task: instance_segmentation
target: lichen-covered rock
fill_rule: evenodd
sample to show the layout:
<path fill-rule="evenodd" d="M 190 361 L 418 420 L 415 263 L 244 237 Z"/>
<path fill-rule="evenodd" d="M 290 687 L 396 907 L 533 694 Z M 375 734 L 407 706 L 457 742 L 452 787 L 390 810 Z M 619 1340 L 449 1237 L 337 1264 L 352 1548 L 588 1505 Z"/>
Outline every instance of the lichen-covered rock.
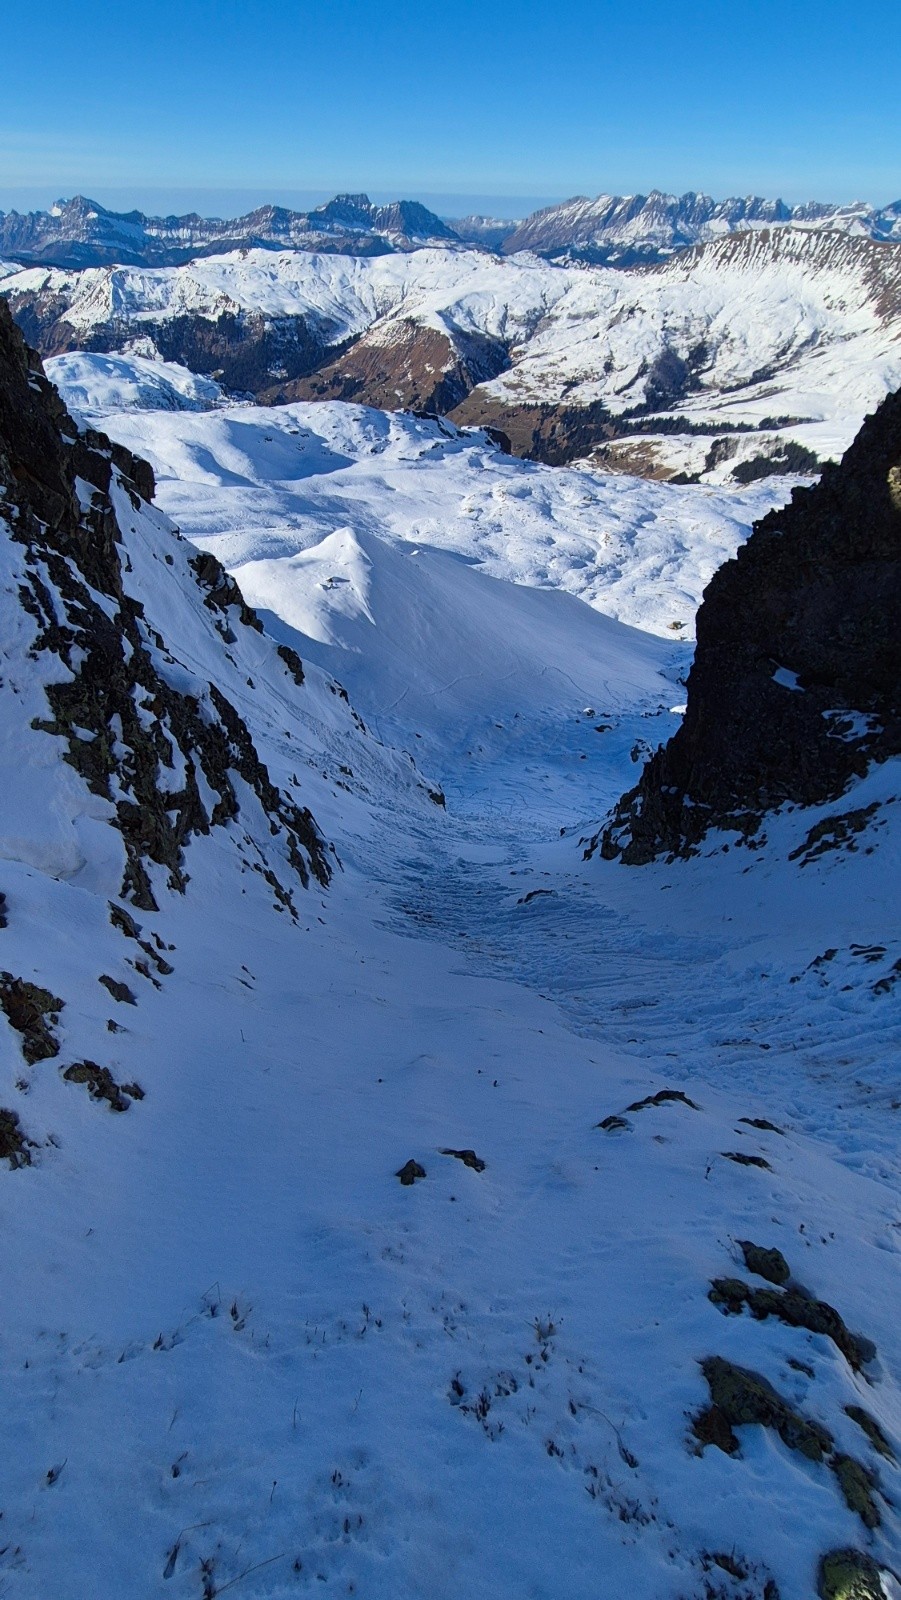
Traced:
<path fill-rule="evenodd" d="M 791 1275 L 790 1269 L 784 1255 L 776 1248 L 761 1247 L 748 1240 L 739 1240 L 738 1244 L 742 1251 L 747 1269 L 759 1276 L 778 1286 L 786 1285 Z"/>
<path fill-rule="evenodd" d="M 758 1321 L 773 1316 L 788 1326 L 802 1328 L 830 1339 L 841 1352 L 854 1370 L 859 1370 L 874 1358 L 877 1350 L 870 1339 L 849 1330 L 839 1312 L 827 1302 L 820 1300 L 797 1287 L 764 1289 L 750 1286 L 735 1278 L 715 1279 L 708 1297 L 727 1313 L 737 1314 L 746 1306 Z"/>
<path fill-rule="evenodd" d="M 851 1456 L 843 1453 L 836 1453 L 832 1459 L 831 1465 L 848 1507 L 860 1517 L 866 1527 L 873 1529 L 881 1525 L 881 1515 L 874 1492 L 878 1487 L 878 1480 L 875 1473 Z"/>
<path fill-rule="evenodd" d="M 896 1458 L 895 1453 L 878 1422 L 861 1406 L 853 1404 L 845 1406 L 845 1412 L 853 1420 L 866 1436 L 877 1453 L 887 1460 L 895 1462 Z"/>
<path fill-rule="evenodd" d="M 709 1388 L 712 1405 L 718 1417 L 723 1418 L 730 1430 L 743 1425 L 760 1424 L 777 1432 L 785 1445 L 814 1461 L 823 1461 L 832 1450 L 833 1440 L 827 1429 L 794 1410 L 762 1375 L 736 1365 L 720 1357 L 708 1357 L 700 1363 Z M 721 1444 L 718 1438 L 701 1441 L 716 1443 L 730 1454 L 737 1452 L 738 1444 L 732 1435 L 732 1446 Z"/>
<path fill-rule="evenodd" d="M 688 682 L 687 710 L 680 730 L 648 763 L 637 787 L 623 798 L 610 825 L 588 847 L 637 865 L 662 852 L 683 853 L 698 844 L 712 826 L 753 832 L 764 813 L 785 803 L 820 804 L 838 797 L 872 762 L 901 752 L 901 395 L 889 396 L 865 424 L 840 464 L 827 466 L 815 487 L 795 490 L 789 507 L 764 516 L 734 560 L 725 563 L 708 586 L 697 619 L 697 650 Z"/>
<path fill-rule="evenodd" d="M 886 1591 L 881 1583 L 879 1569 L 870 1556 L 854 1549 L 843 1549 L 830 1552 L 821 1559 L 818 1576 L 817 1591 L 820 1600 L 886 1600 Z"/>

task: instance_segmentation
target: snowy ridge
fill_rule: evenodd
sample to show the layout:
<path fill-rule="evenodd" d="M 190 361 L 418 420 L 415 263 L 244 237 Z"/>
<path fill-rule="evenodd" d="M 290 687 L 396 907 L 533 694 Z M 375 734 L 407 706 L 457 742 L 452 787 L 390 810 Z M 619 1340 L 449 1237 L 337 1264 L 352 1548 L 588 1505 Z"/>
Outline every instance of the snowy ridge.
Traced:
<path fill-rule="evenodd" d="M 578 197 L 536 212 L 512 229 L 502 243 L 505 251 L 532 250 L 549 256 L 566 255 L 623 265 L 664 259 L 671 254 L 728 234 L 782 225 L 811 230 L 830 230 L 856 237 L 895 241 L 901 238 L 901 202 L 879 209 L 860 201 L 847 206 L 811 202 L 790 207 L 780 200 L 769 200 L 754 196 L 714 201 L 710 196 L 689 192 L 679 197 L 653 190 L 649 195 Z"/>
<path fill-rule="evenodd" d="M 266 204 L 237 219 L 203 218 L 194 213 L 183 216 L 149 217 L 138 211 L 116 213 L 81 195 L 57 202 L 48 212 L 0 214 L 0 251 L 22 261 L 35 260 L 68 267 L 127 261 L 135 265 L 176 264 L 200 255 L 241 246 L 340 249 L 347 253 L 404 249 L 428 240 L 452 244 L 458 242 L 455 232 L 418 202 L 400 201 L 381 206 L 373 205 L 366 194 L 344 194 L 306 213 Z"/>
<path fill-rule="evenodd" d="M 527 325 L 545 311 L 547 300 L 562 295 L 575 276 L 536 262 L 502 264 L 471 250 L 450 253 L 426 248 L 401 257 L 354 258 L 288 251 L 247 250 L 201 260 L 176 269 L 92 268 L 76 273 L 37 267 L 18 269 L 2 279 L 6 295 L 48 294 L 65 307 L 66 322 L 83 334 L 115 318 L 135 324 L 193 312 L 212 317 L 227 311 L 253 311 L 269 316 L 306 315 L 316 320 L 333 344 L 357 335 L 384 316 L 418 317 L 423 323 L 447 313 L 482 331 L 502 334 L 510 322 Z"/>
<path fill-rule="evenodd" d="M 729 233 L 782 224 L 809 230 L 828 229 L 857 237 L 889 241 L 901 239 L 901 202 L 877 208 L 864 202 L 841 205 L 813 202 L 791 207 L 780 201 L 753 196 L 719 201 L 691 191 L 679 197 L 653 190 L 649 195 L 578 197 L 540 210 L 517 222 L 475 215 L 448 223 L 414 200 L 374 206 L 366 194 L 344 194 L 306 213 L 266 204 L 237 219 L 203 218 L 196 214 L 151 218 L 138 211 L 116 213 L 83 196 L 59 201 L 46 212 L 0 214 L 0 252 L 18 260 L 79 267 L 102 264 L 177 265 L 199 255 L 252 247 L 338 250 L 351 255 L 405 250 L 428 241 L 449 249 L 463 241 L 491 250 L 522 251 L 622 265 L 665 260 L 674 253 Z"/>
<path fill-rule="evenodd" d="M 463 423 L 492 423 L 510 434 L 520 455 L 535 451 L 534 419 L 556 408 L 569 419 L 597 417 L 571 451 L 620 465 L 616 452 L 630 448 L 636 468 L 651 475 L 681 472 L 714 482 L 785 451 L 786 443 L 803 446 L 809 460 L 842 454 L 866 413 L 901 380 L 899 270 L 894 247 L 827 232 L 807 233 L 783 227 L 729 237 L 639 273 L 551 265 L 526 255 L 500 261 L 473 251 L 428 250 L 369 259 L 286 252 L 244 251 L 171 269 L 99 268 L 72 274 L 40 268 L 8 272 L 0 285 L 24 327 L 40 334 L 47 352 L 90 346 L 152 354 L 156 346 L 219 371 L 225 358 L 216 330 L 232 319 L 263 341 L 252 379 L 257 393 L 270 398 L 312 398 L 323 365 L 326 397 L 343 398 L 349 376 L 353 397 L 366 402 L 368 384 L 383 405 L 422 404 L 458 352 L 464 397 L 452 414 Z M 486 341 L 495 374 L 466 396 L 465 363 L 472 340 Z M 199 336 L 169 349 L 183 324 Z M 424 330 L 423 359 L 415 379 L 417 330 Z M 297 346 L 295 366 L 284 366 L 292 338 Z"/>
<path fill-rule="evenodd" d="M 212 380 L 193 374 L 179 364 L 150 359 L 133 353 L 127 357 L 112 355 L 84 355 L 75 352 L 55 358 L 51 374 L 71 411 L 114 412 L 125 410 L 205 411 L 225 401 L 220 386 Z"/>

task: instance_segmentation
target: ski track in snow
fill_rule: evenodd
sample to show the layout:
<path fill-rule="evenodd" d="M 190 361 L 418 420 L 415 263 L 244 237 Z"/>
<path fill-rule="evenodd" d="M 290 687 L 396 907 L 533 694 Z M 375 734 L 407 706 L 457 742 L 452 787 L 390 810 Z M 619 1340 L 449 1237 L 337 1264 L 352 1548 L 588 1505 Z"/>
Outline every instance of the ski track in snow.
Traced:
<path fill-rule="evenodd" d="M 176 972 L 117 1013 L 119 1075 L 135 1071 L 148 1097 L 116 1118 L 67 1084 L 67 1119 L 33 1169 L 2 1176 L 7 1310 L 0 1345 L 9 1448 L 0 1466 L 0 1593 L 5 1600 L 337 1596 L 376 1600 L 760 1600 L 771 1576 L 783 1600 L 810 1600 L 819 1553 L 852 1544 L 897 1562 L 899 1469 L 875 1456 L 844 1407 L 865 1405 L 901 1453 L 897 1119 L 898 992 L 872 992 L 897 959 L 898 845 L 876 825 L 853 853 L 798 866 L 786 857 L 822 812 L 788 812 L 767 824 L 767 846 L 630 870 L 583 856 L 581 842 L 639 770 L 633 755 L 671 732 L 684 654 L 559 597 L 499 584 L 445 549 L 420 558 L 361 527 L 325 554 L 354 595 L 299 577 L 285 588 L 337 642 L 298 646 L 371 700 L 359 708 L 394 740 L 423 734 L 423 769 L 446 790 L 447 812 L 416 797 L 397 758 L 334 724 L 318 673 L 310 689 L 318 720 L 289 735 L 283 701 L 271 701 L 269 736 L 289 772 L 295 763 L 344 864 L 328 893 L 298 893 L 299 927 L 290 929 L 253 872 L 236 879 L 227 841 L 192 842 L 188 895 L 168 897 L 159 918 Z M 122 937 L 108 926 L 105 889 L 51 877 L 4 845 L 2 885 L 12 908 L 3 961 L 40 967 L 72 1000 L 62 1059 L 96 1038 L 110 1001 L 74 1001 L 87 972 L 122 970 Z M 741 1429 L 741 1457 L 691 1449 L 689 1419 L 708 1399 L 697 1361 L 715 1353 L 758 1371 L 881 1476 L 883 1527 L 867 1534 L 828 1472 L 758 1427 Z M 823 1334 L 719 1312 L 707 1298 L 711 1278 L 745 1272 L 738 1239 L 780 1247 L 797 1278 L 879 1347 L 864 1375 Z M 489 704 L 465 698 L 471 658 L 447 674 L 448 632 L 483 629 Z M 41 1065 L 23 1102 L 23 1119 L 60 1119 L 52 1064 Z M 853 804 L 879 800 L 892 819 L 901 773 L 892 762 L 867 778 Z M 263 642 L 237 640 L 236 686 L 250 661 L 261 684 Z M 396 697 L 392 650 L 415 665 L 406 699 Z M 694 1101 L 627 1109 L 663 1088 L 679 1088 Z M 417 598 L 433 628 L 420 639 L 403 609 Z M 454 560 L 460 609 L 439 625 Z M 472 1148 L 487 1165 L 478 1173 L 442 1151 Z M 411 1158 L 428 1176 L 404 1188 L 394 1175 Z M 210 455 L 214 511 L 224 463 Z M 768 1168 L 739 1166 L 726 1152 L 759 1156 Z M 542 677 L 536 639 L 554 658 Z M 145 440 L 161 450 L 155 416 Z M 203 505 L 196 481 L 182 502 Z"/>

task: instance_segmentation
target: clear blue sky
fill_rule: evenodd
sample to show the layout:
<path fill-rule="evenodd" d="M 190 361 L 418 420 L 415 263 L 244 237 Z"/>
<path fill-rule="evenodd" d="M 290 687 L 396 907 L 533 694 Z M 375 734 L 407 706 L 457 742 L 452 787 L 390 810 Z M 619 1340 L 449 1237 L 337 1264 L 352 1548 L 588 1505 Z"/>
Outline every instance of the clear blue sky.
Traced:
<path fill-rule="evenodd" d="M 81 190 L 109 204 L 222 211 L 272 198 L 296 205 L 344 189 L 423 198 L 449 214 L 471 200 L 510 214 L 575 193 L 702 189 L 717 195 L 757 192 L 794 200 L 867 198 L 880 203 L 901 196 L 901 6 L 869 0 L 748 0 L 734 5 L 717 0 L 539 0 L 318 0 L 74 0 L 22 0 L 6 9 L 0 29 L 0 207 L 34 205 Z"/>

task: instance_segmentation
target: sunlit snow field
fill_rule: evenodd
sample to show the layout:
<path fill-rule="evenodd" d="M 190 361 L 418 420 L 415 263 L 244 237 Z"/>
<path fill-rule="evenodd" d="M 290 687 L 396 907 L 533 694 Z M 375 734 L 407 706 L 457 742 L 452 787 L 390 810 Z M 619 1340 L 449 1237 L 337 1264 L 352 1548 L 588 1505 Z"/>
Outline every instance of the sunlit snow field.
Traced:
<path fill-rule="evenodd" d="M 47 366 L 83 415 L 154 462 L 162 510 L 231 569 L 272 632 L 314 664 L 303 721 L 271 686 L 257 634 L 228 646 L 244 714 L 263 715 L 278 769 L 297 774 L 342 863 L 329 891 L 301 894 L 294 928 L 216 839 L 191 843 L 189 891 L 157 916 L 176 972 L 122 1013 L 121 1064 L 140 1076 L 147 1099 L 119 1119 L 80 1099 L 52 1157 L 3 1188 L 7 1307 L 0 1344 L 10 1451 L 0 1469 L 0 1592 L 12 1600 L 320 1596 L 372 1600 L 812 1599 L 819 1554 L 854 1544 L 897 1566 L 901 1481 L 845 1410 L 863 1404 L 901 1453 L 896 989 L 874 990 L 898 958 L 900 763 L 873 771 L 853 803 L 882 805 L 871 854 L 826 855 L 802 867 L 787 858 L 826 809 L 777 816 L 756 854 L 717 837 L 698 859 L 634 869 L 583 857 L 584 841 L 678 719 L 702 587 L 787 486 L 771 481 L 737 494 L 526 465 L 444 425 L 339 405 L 143 410 L 141 370 L 100 379 L 68 357 Z M 881 1477 L 880 1529 L 865 1530 L 825 1466 L 788 1449 L 772 1430 L 742 1428 L 741 1457 L 695 1448 L 689 1420 L 709 1399 L 698 1361 L 715 1353 L 759 1372 Z M 17 841 L 4 845 L 3 888 L 32 908 L 8 962 L 40 959 L 61 994 L 87 991 L 122 956 L 105 908 L 116 874 L 53 876 Z M 707 1297 L 713 1277 L 745 1275 L 740 1239 L 782 1249 L 796 1278 L 878 1347 L 862 1373 L 822 1334 L 720 1312 Z M 148 553 L 163 536 L 142 522 L 129 546 L 152 615 L 201 677 L 207 667 Z M 22 838 L 46 778 L 9 743 L 3 760 L 20 785 Z M 371 734 L 337 721 L 320 667 L 344 684 Z M 73 1015 L 74 1038 L 102 1024 L 106 996 Z M 447 802 L 425 799 L 404 749 Z M 411 1158 L 428 1174 L 409 1188 L 394 1175 Z M 473 1171 L 451 1151 L 473 1150 L 485 1168 Z M 688 1097 L 643 1106 L 663 1088 Z M 49 1116 L 40 1084 L 28 1109 Z M 187 405 L 210 399 L 182 383 Z"/>

